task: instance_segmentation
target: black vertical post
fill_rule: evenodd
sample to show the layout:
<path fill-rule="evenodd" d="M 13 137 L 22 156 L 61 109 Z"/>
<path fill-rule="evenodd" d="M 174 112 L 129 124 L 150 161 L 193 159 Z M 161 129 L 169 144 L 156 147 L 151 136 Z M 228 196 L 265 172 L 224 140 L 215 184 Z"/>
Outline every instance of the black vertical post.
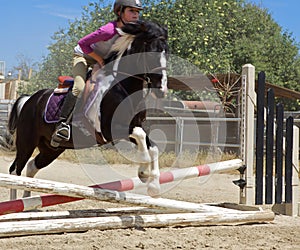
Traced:
<path fill-rule="evenodd" d="M 259 205 L 264 203 L 263 202 L 263 164 L 264 142 L 264 108 L 265 86 L 265 73 L 261 71 L 258 75 L 257 98 L 257 113 L 256 136 L 256 165 L 255 186 L 256 186 L 255 193 L 255 204 Z"/>
<path fill-rule="evenodd" d="M 273 202 L 273 161 L 274 139 L 274 91 L 273 89 L 269 89 L 267 93 L 267 112 L 266 133 L 266 166 L 265 187 L 265 203 L 268 204 L 272 204 Z"/>
<path fill-rule="evenodd" d="M 283 105 L 281 104 L 277 104 L 276 107 L 276 145 L 275 150 L 276 154 L 275 161 L 275 202 L 276 204 L 280 204 L 282 203 L 283 179 L 283 126 L 284 112 Z"/>
<path fill-rule="evenodd" d="M 286 123 L 286 140 L 285 159 L 285 202 L 288 203 L 292 203 L 292 167 L 293 169 L 292 162 L 293 140 L 293 116 L 292 118 L 291 116 L 287 118 Z"/>

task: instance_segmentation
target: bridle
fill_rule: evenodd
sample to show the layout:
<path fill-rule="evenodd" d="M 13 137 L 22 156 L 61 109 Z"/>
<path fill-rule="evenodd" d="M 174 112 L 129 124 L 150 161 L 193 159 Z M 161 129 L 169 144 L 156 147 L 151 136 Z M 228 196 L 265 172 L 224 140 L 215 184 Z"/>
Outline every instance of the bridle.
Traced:
<path fill-rule="evenodd" d="M 167 70 L 167 68 L 162 66 L 156 67 L 150 70 L 146 68 L 147 62 L 146 63 L 146 58 L 144 55 L 143 60 L 144 70 L 141 72 L 145 72 L 142 76 L 129 74 L 129 73 L 118 70 L 114 70 L 110 71 L 114 77 L 115 78 L 117 78 L 118 73 L 127 77 L 131 77 L 136 79 L 141 80 L 148 89 L 150 93 L 150 91 L 152 84 L 151 78 L 149 76 L 150 74 L 154 74 L 159 71 Z M 150 43 L 155 40 L 162 40 L 166 41 L 166 39 L 164 36 L 161 36 L 153 38 L 150 41 L 144 42 L 144 45 L 141 51 L 137 53 L 141 54 L 146 53 L 147 53 L 146 49 L 146 45 Z M 124 53 L 121 56 L 120 54 L 120 59 L 121 59 Z"/>
<path fill-rule="evenodd" d="M 168 69 L 165 67 L 160 66 L 153 69 L 148 73 L 144 73 L 143 76 L 135 75 L 131 74 L 121 71 L 117 70 L 113 70 L 111 71 L 115 79 L 116 79 L 118 74 L 119 74 L 123 75 L 127 77 L 131 77 L 142 81 L 144 82 L 148 89 L 151 89 L 151 85 L 152 83 L 151 78 L 147 75 L 152 74 L 154 74 L 159 71 L 166 70 Z"/>

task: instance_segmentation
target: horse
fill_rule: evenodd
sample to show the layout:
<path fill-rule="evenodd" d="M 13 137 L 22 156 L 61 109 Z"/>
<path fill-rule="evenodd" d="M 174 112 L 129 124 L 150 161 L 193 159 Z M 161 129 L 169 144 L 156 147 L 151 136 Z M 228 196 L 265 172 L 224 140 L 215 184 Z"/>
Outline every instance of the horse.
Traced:
<path fill-rule="evenodd" d="M 45 108 L 50 97 L 55 89 L 42 89 L 31 95 L 22 95 L 17 99 L 12 108 L 8 122 L 8 130 L 11 135 L 16 134 L 15 138 L 16 154 L 15 158 L 9 169 L 10 174 L 20 176 L 27 163 L 26 176 L 34 178 L 37 172 L 47 166 L 56 159 L 67 149 L 88 148 L 94 146 L 98 146 L 124 139 L 133 143 L 137 149 L 139 165 L 138 175 L 141 180 L 147 184 L 147 191 L 150 196 L 159 196 L 160 190 L 159 180 L 158 149 L 154 142 L 150 139 L 141 125 L 146 117 L 146 111 L 144 97 L 150 93 L 157 98 L 163 97 L 167 89 L 167 79 L 166 70 L 168 46 L 167 41 L 167 29 L 151 21 L 139 21 L 135 23 L 128 23 L 118 30 L 120 35 L 113 45 L 110 55 L 102 68 L 95 71 L 90 81 L 99 85 L 101 96 L 94 113 L 94 122 L 88 122 L 93 131 L 88 135 L 80 126 L 74 126 L 75 116 L 74 112 L 70 123 L 72 134 L 69 141 L 63 142 L 57 147 L 52 147 L 50 143 L 56 123 L 46 123 L 45 118 Z M 16 190 L 11 190 L 10 199 L 16 199 Z M 36 147 L 39 152 L 33 159 L 29 161 Z M 30 197 L 30 191 L 24 191 L 23 197 Z M 76 109 L 81 106 L 76 104 Z M 79 102 L 83 103 L 83 97 Z M 99 126 L 97 131 L 95 124 Z M 91 131 L 91 128 L 86 130 Z"/>

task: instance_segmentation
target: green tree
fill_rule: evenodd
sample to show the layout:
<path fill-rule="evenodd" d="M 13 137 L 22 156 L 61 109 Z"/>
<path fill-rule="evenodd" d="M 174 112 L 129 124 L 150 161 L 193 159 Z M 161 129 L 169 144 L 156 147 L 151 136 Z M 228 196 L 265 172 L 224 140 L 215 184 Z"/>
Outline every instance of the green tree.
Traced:
<path fill-rule="evenodd" d="M 198 67 L 204 73 L 210 73 L 214 74 L 232 72 L 237 73 L 241 72 L 242 65 L 249 63 L 253 64 L 256 68 L 256 72 L 265 71 L 267 75 L 267 81 L 277 85 L 300 91 L 299 79 L 299 44 L 297 44 L 291 34 L 281 28 L 273 19 L 268 10 L 242 0 L 177 0 L 175 1 L 169 0 L 158 2 L 146 1 L 149 5 L 144 16 L 148 18 L 154 19 L 168 26 L 169 32 L 169 40 L 171 52 L 187 60 Z M 294 101 L 290 108 L 297 108 Z M 183 74 L 186 69 L 181 67 Z"/>

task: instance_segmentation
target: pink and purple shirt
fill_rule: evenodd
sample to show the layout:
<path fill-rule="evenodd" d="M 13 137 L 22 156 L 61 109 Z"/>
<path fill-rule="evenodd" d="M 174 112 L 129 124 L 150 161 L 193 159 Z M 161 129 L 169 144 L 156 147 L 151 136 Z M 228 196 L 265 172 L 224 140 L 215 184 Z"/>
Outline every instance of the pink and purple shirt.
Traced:
<path fill-rule="evenodd" d="M 106 59 L 110 50 L 110 49 L 115 41 L 119 36 L 119 34 L 117 30 L 117 23 L 116 21 L 112 21 L 103 26 L 102 26 L 97 30 L 87 35 L 79 40 L 78 44 L 74 49 L 75 54 L 77 54 L 83 56 L 88 54 L 94 51 L 95 53 L 99 55 L 103 58 Z"/>

